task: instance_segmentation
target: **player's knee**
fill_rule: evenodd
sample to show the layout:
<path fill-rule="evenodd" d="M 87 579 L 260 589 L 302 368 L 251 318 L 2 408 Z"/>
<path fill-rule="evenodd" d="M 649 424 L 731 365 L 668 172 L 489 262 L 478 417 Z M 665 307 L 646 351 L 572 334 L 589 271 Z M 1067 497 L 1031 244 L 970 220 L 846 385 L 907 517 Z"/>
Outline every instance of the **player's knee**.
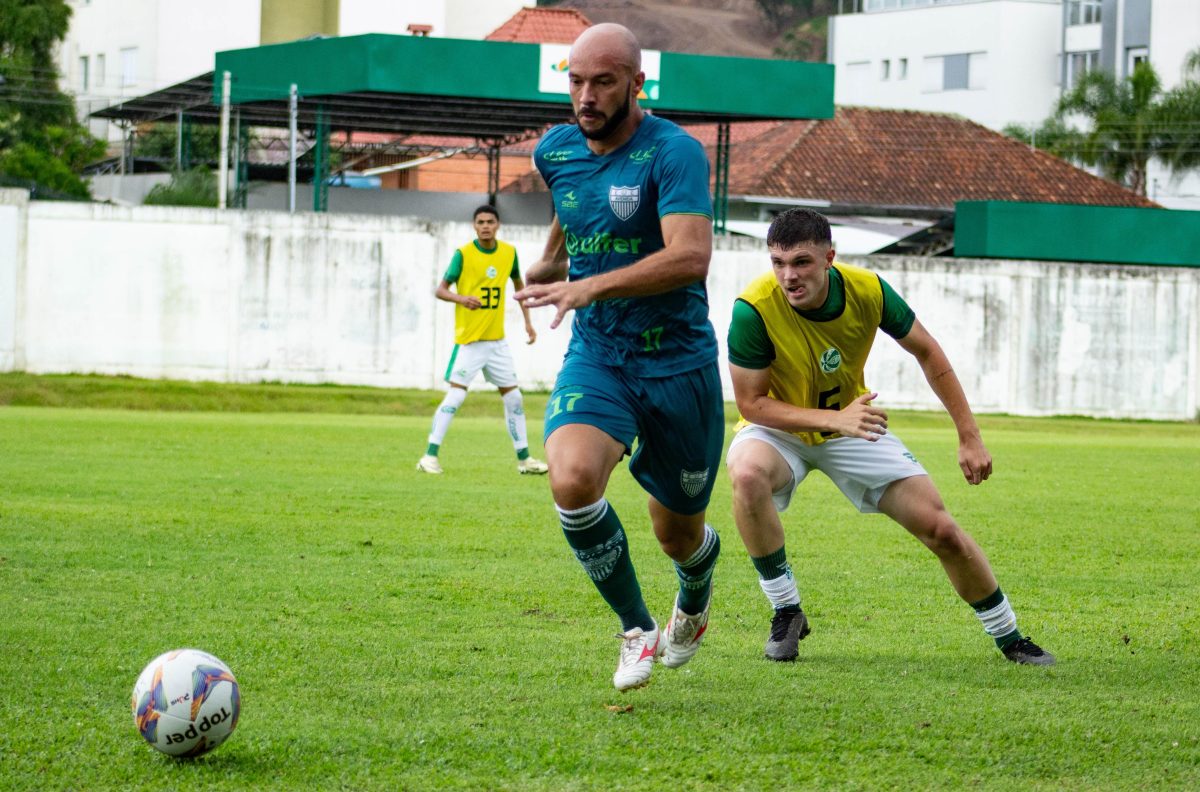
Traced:
<path fill-rule="evenodd" d="M 555 503 L 561 508 L 568 509 L 580 508 L 595 502 L 604 496 L 603 477 L 596 474 L 589 465 L 574 463 L 568 460 L 552 459 L 549 468 L 550 486 Z"/>
<path fill-rule="evenodd" d="M 939 557 L 956 556 L 965 554 L 968 550 L 968 539 L 965 533 L 948 512 L 942 509 L 934 512 L 927 521 L 920 536 L 925 545 Z"/>
<path fill-rule="evenodd" d="M 456 411 L 464 403 L 467 396 L 467 389 L 456 387 L 451 387 L 445 395 L 441 404 L 441 408 L 448 408 L 452 411 Z"/>
<path fill-rule="evenodd" d="M 680 536 L 669 536 L 667 537 L 659 536 L 658 540 L 663 553 L 673 558 L 684 556 L 688 548 Z"/>
<path fill-rule="evenodd" d="M 741 457 L 730 460 L 727 464 L 727 470 L 735 496 L 743 499 L 769 496 L 771 492 L 769 471 L 761 465 L 750 459 Z"/>

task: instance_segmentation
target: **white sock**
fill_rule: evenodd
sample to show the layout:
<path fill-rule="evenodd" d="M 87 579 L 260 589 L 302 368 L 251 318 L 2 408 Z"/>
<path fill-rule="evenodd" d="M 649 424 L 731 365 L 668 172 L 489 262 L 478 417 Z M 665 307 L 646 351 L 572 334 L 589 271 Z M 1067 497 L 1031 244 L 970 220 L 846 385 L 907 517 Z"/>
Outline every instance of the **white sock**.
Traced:
<path fill-rule="evenodd" d="M 507 428 L 513 441 L 514 449 L 519 452 L 528 447 L 526 421 L 523 409 L 523 400 L 521 392 L 519 388 L 506 392 L 502 398 L 505 410 Z"/>
<path fill-rule="evenodd" d="M 794 577 L 790 572 L 770 580 L 759 580 L 760 586 L 774 608 L 778 609 L 787 606 L 800 607 L 800 598 Z"/>
<path fill-rule="evenodd" d="M 429 443 L 440 446 L 449 428 L 454 415 L 465 400 L 467 393 L 465 389 L 455 387 L 451 387 L 443 399 L 434 416 L 431 431 L 428 438 Z"/>
<path fill-rule="evenodd" d="M 1016 617 L 1007 597 L 1005 595 L 999 605 L 984 611 L 976 611 L 976 614 L 988 635 L 994 638 L 999 638 L 1009 635 L 1017 630 Z"/>

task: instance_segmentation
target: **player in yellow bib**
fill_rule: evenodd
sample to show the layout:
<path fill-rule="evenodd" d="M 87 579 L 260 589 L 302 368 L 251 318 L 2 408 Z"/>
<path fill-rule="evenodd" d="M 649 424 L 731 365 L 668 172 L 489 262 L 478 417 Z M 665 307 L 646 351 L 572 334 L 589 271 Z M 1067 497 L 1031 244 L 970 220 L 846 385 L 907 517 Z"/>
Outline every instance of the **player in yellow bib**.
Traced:
<path fill-rule="evenodd" d="M 786 509 L 796 488 L 812 468 L 825 472 L 860 511 L 885 513 L 925 544 L 938 558 L 958 595 L 973 607 L 984 628 L 1007 659 L 1022 664 L 1051 665 L 1055 658 L 1018 631 L 1013 609 L 999 587 L 984 552 L 947 512 L 931 478 L 896 436 L 887 432 L 887 412 L 871 404 L 877 395 L 865 386 L 864 368 L 878 329 L 884 331 L 917 360 L 931 387 L 952 418 L 959 436 L 959 464 L 968 483 L 977 485 L 991 476 L 992 461 L 959 381 L 941 347 L 894 290 L 874 272 L 836 262 L 829 224 L 823 216 L 808 209 L 791 209 L 777 216 L 766 236 L 773 270 L 752 282 L 736 300 L 728 340 L 729 367 L 741 420 L 728 452 L 727 467 L 732 481 L 735 521 L 774 612 L 765 654 L 771 660 L 788 661 L 798 657 L 798 642 L 810 632 L 787 556 L 779 513 Z"/>
<path fill-rule="evenodd" d="M 499 226 L 498 212 L 492 205 L 483 205 L 474 210 L 473 223 L 477 238 L 457 250 L 435 293 L 438 298 L 455 304 L 455 345 L 445 377 L 450 386 L 434 417 L 426 452 L 417 463 L 418 471 L 434 474 L 442 473 L 438 452 L 454 416 L 465 400 L 469 384 L 480 373 L 500 390 L 506 414 L 506 424 L 516 452 L 518 473 L 527 474 L 546 474 L 547 465 L 529 455 L 525 415 L 513 360 L 504 333 L 505 304 L 509 280 L 518 290 L 524 288 L 515 247 L 496 238 Z M 537 338 L 526 307 L 521 305 L 529 345 Z"/>

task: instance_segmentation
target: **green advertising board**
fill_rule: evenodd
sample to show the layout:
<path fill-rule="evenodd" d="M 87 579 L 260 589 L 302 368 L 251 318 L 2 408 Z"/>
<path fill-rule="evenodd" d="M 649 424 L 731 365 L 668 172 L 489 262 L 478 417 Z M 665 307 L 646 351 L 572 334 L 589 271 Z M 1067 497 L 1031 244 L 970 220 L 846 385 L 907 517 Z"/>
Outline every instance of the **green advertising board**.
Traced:
<path fill-rule="evenodd" d="M 223 72 L 232 74 L 232 103 L 285 100 L 293 83 L 304 96 L 329 96 L 369 92 L 483 100 L 568 104 L 566 73 L 568 45 L 495 42 L 378 34 L 307 40 L 216 53 L 213 100 L 219 101 Z M 833 117 L 833 66 L 828 64 L 705 56 L 646 50 L 643 54 L 643 68 L 647 76 L 646 93 L 640 100 L 644 106 L 661 111 L 711 115 L 713 120 L 747 118 L 805 119 Z"/>
<path fill-rule="evenodd" d="M 1200 212 L 1149 208 L 991 201 L 957 202 L 955 222 L 955 256 L 1200 267 Z"/>

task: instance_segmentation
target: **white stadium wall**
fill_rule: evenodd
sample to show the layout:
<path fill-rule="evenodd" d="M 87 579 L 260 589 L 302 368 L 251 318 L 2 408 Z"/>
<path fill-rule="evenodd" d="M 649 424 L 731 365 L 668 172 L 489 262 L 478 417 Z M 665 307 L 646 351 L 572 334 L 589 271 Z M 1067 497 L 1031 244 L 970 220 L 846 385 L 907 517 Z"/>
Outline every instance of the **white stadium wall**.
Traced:
<path fill-rule="evenodd" d="M 21 191 L 0 190 L 0 369 L 45 373 L 83 372 L 237 382 L 272 381 L 439 388 L 453 343 L 453 308 L 431 294 L 455 248 L 473 238 L 470 224 L 360 215 L 318 215 L 25 201 Z M 1200 269 L 988 260 L 856 257 L 847 261 L 873 267 L 905 297 L 946 349 L 976 411 L 1034 415 L 1066 414 L 1153 419 L 1196 419 L 1200 386 Z M 768 266 L 760 241 L 741 238 L 718 240 L 708 282 L 713 321 L 723 348 L 732 301 L 743 286 Z M 507 313 L 508 335 L 525 389 L 549 388 L 569 339 L 569 322 L 551 332 L 551 309 L 533 310 L 538 342 L 526 346 L 521 312 L 513 305 Z M 934 409 L 938 405 L 913 360 L 882 336 L 868 369 L 868 383 L 890 408 Z M 540 255 L 545 228 L 512 225 L 501 230 L 527 267 Z"/>

